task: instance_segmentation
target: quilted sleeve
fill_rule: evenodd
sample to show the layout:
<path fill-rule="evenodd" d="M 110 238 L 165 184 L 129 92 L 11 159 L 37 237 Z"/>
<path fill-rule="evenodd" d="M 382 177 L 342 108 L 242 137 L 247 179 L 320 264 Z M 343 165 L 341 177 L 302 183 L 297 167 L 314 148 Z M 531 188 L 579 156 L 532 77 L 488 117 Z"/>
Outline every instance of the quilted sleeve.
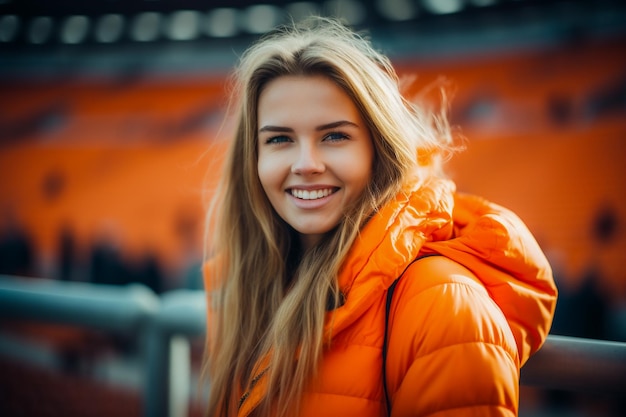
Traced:
<path fill-rule="evenodd" d="M 439 256 L 422 259 L 408 269 L 397 286 L 390 314 L 389 352 L 387 362 L 387 378 L 392 400 L 392 417 L 425 416 L 509 416 L 517 416 L 519 396 L 519 370 L 516 343 L 505 317 L 478 279 L 467 269 L 449 259 Z"/>

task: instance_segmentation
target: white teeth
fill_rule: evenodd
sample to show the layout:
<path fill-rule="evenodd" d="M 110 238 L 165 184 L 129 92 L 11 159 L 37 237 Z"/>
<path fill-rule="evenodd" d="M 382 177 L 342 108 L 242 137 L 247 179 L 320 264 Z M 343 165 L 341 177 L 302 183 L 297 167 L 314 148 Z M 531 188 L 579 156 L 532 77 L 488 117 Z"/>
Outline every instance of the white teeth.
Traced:
<path fill-rule="evenodd" d="M 311 191 L 307 190 L 291 189 L 291 193 L 294 197 L 305 200 L 312 200 L 322 198 L 327 196 L 332 193 L 332 189 L 327 189 L 313 190 Z"/>

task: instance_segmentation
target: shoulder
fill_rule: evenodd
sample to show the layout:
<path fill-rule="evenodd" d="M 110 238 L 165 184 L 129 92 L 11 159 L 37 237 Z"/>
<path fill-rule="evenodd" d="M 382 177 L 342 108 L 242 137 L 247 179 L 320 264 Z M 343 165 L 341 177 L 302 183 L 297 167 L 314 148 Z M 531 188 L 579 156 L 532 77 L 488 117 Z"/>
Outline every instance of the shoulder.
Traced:
<path fill-rule="evenodd" d="M 430 256 L 416 261 L 407 268 L 397 285 L 393 297 L 390 312 L 394 332 L 400 330 L 413 341 L 412 346 L 418 348 L 415 354 L 426 354 L 442 347 L 457 344 L 482 342 L 501 345 L 513 355 L 516 351 L 514 339 L 504 315 L 480 280 L 467 268 L 455 261 L 443 256 Z"/>
<path fill-rule="evenodd" d="M 470 270 L 459 263 L 447 257 L 435 255 L 419 258 L 409 265 L 400 278 L 397 285 L 397 293 L 402 293 L 401 297 L 405 298 L 416 296 L 425 291 L 433 291 L 435 292 L 442 291 L 445 286 L 467 286 L 471 288 L 479 294 L 488 295 L 486 288 L 476 276 Z"/>
<path fill-rule="evenodd" d="M 469 415 L 480 410 L 486 414 L 501 415 L 502 411 L 515 409 L 519 360 L 515 340 L 502 312 L 491 298 L 487 290 L 472 272 L 462 265 L 444 256 L 434 256 L 417 260 L 405 271 L 396 287 L 390 312 L 387 364 L 389 388 L 392 393 L 394 413 L 401 415 L 432 415 L 444 409 L 454 409 L 457 414 Z M 416 398 L 415 392 L 424 394 Z"/>

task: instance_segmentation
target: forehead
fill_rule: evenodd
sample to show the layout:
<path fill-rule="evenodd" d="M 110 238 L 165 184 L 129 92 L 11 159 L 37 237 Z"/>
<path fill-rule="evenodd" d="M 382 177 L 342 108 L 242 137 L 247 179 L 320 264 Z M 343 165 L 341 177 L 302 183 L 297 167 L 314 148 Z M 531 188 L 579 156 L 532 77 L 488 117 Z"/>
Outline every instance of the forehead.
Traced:
<path fill-rule="evenodd" d="M 317 76 L 281 76 L 269 82 L 261 92 L 258 104 L 258 117 L 259 125 L 271 123 L 271 124 L 291 122 L 319 118 L 346 118 L 360 120 L 361 116 L 356 105 L 348 94 L 338 85 L 328 77 L 316 75 Z"/>

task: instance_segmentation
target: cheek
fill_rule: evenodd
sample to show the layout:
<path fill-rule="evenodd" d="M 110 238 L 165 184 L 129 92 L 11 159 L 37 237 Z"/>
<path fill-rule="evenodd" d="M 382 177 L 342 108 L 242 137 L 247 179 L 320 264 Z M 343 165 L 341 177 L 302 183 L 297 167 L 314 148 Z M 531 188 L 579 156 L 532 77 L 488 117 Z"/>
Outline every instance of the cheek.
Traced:
<path fill-rule="evenodd" d="M 265 193 L 269 195 L 271 190 L 276 187 L 279 180 L 278 170 L 276 168 L 275 164 L 272 163 L 271 158 L 268 158 L 261 155 L 258 160 L 257 167 L 257 172 L 259 180 L 265 192 Z"/>
<path fill-rule="evenodd" d="M 258 177 L 262 187 L 267 194 L 267 192 L 266 188 L 267 188 L 266 184 L 268 183 L 268 174 L 269 174 L 266 169 L 266 165 L 263 163 L 261 159 L 259 159 L 257 170 Z"/>
<path fill-rule="evenodd" d="M 364 191 L 363 190 L 370 182 L 372 178 L 372 170 L 370 165 L 366 166 L 362 166 L 360 172 L 359 170 L 359 175 L 357 180 L 355 181 L 359 182 L 360 186 L 360 191 Z"/>
<path fill-rule="evenodd" d="M 373 155 L 369 152 L 362 152 L 362 153 L 353 155 L 353 156 L 342 161 L 341 169 L 344 175 L 345 180 L 353 185 L 354 188 L 358 188 L 360 192 L 371 181 L 373 172 Z"/>
<path fill-rule="evenodd" d="M 359 195 L 360 195 L 370 182 L 372 177 L 372 171 L 371 166 L 360 164 L 345 164 L 345 160 L 341 172 L 339 175 L 349 191 L 352 199 Z"/>

